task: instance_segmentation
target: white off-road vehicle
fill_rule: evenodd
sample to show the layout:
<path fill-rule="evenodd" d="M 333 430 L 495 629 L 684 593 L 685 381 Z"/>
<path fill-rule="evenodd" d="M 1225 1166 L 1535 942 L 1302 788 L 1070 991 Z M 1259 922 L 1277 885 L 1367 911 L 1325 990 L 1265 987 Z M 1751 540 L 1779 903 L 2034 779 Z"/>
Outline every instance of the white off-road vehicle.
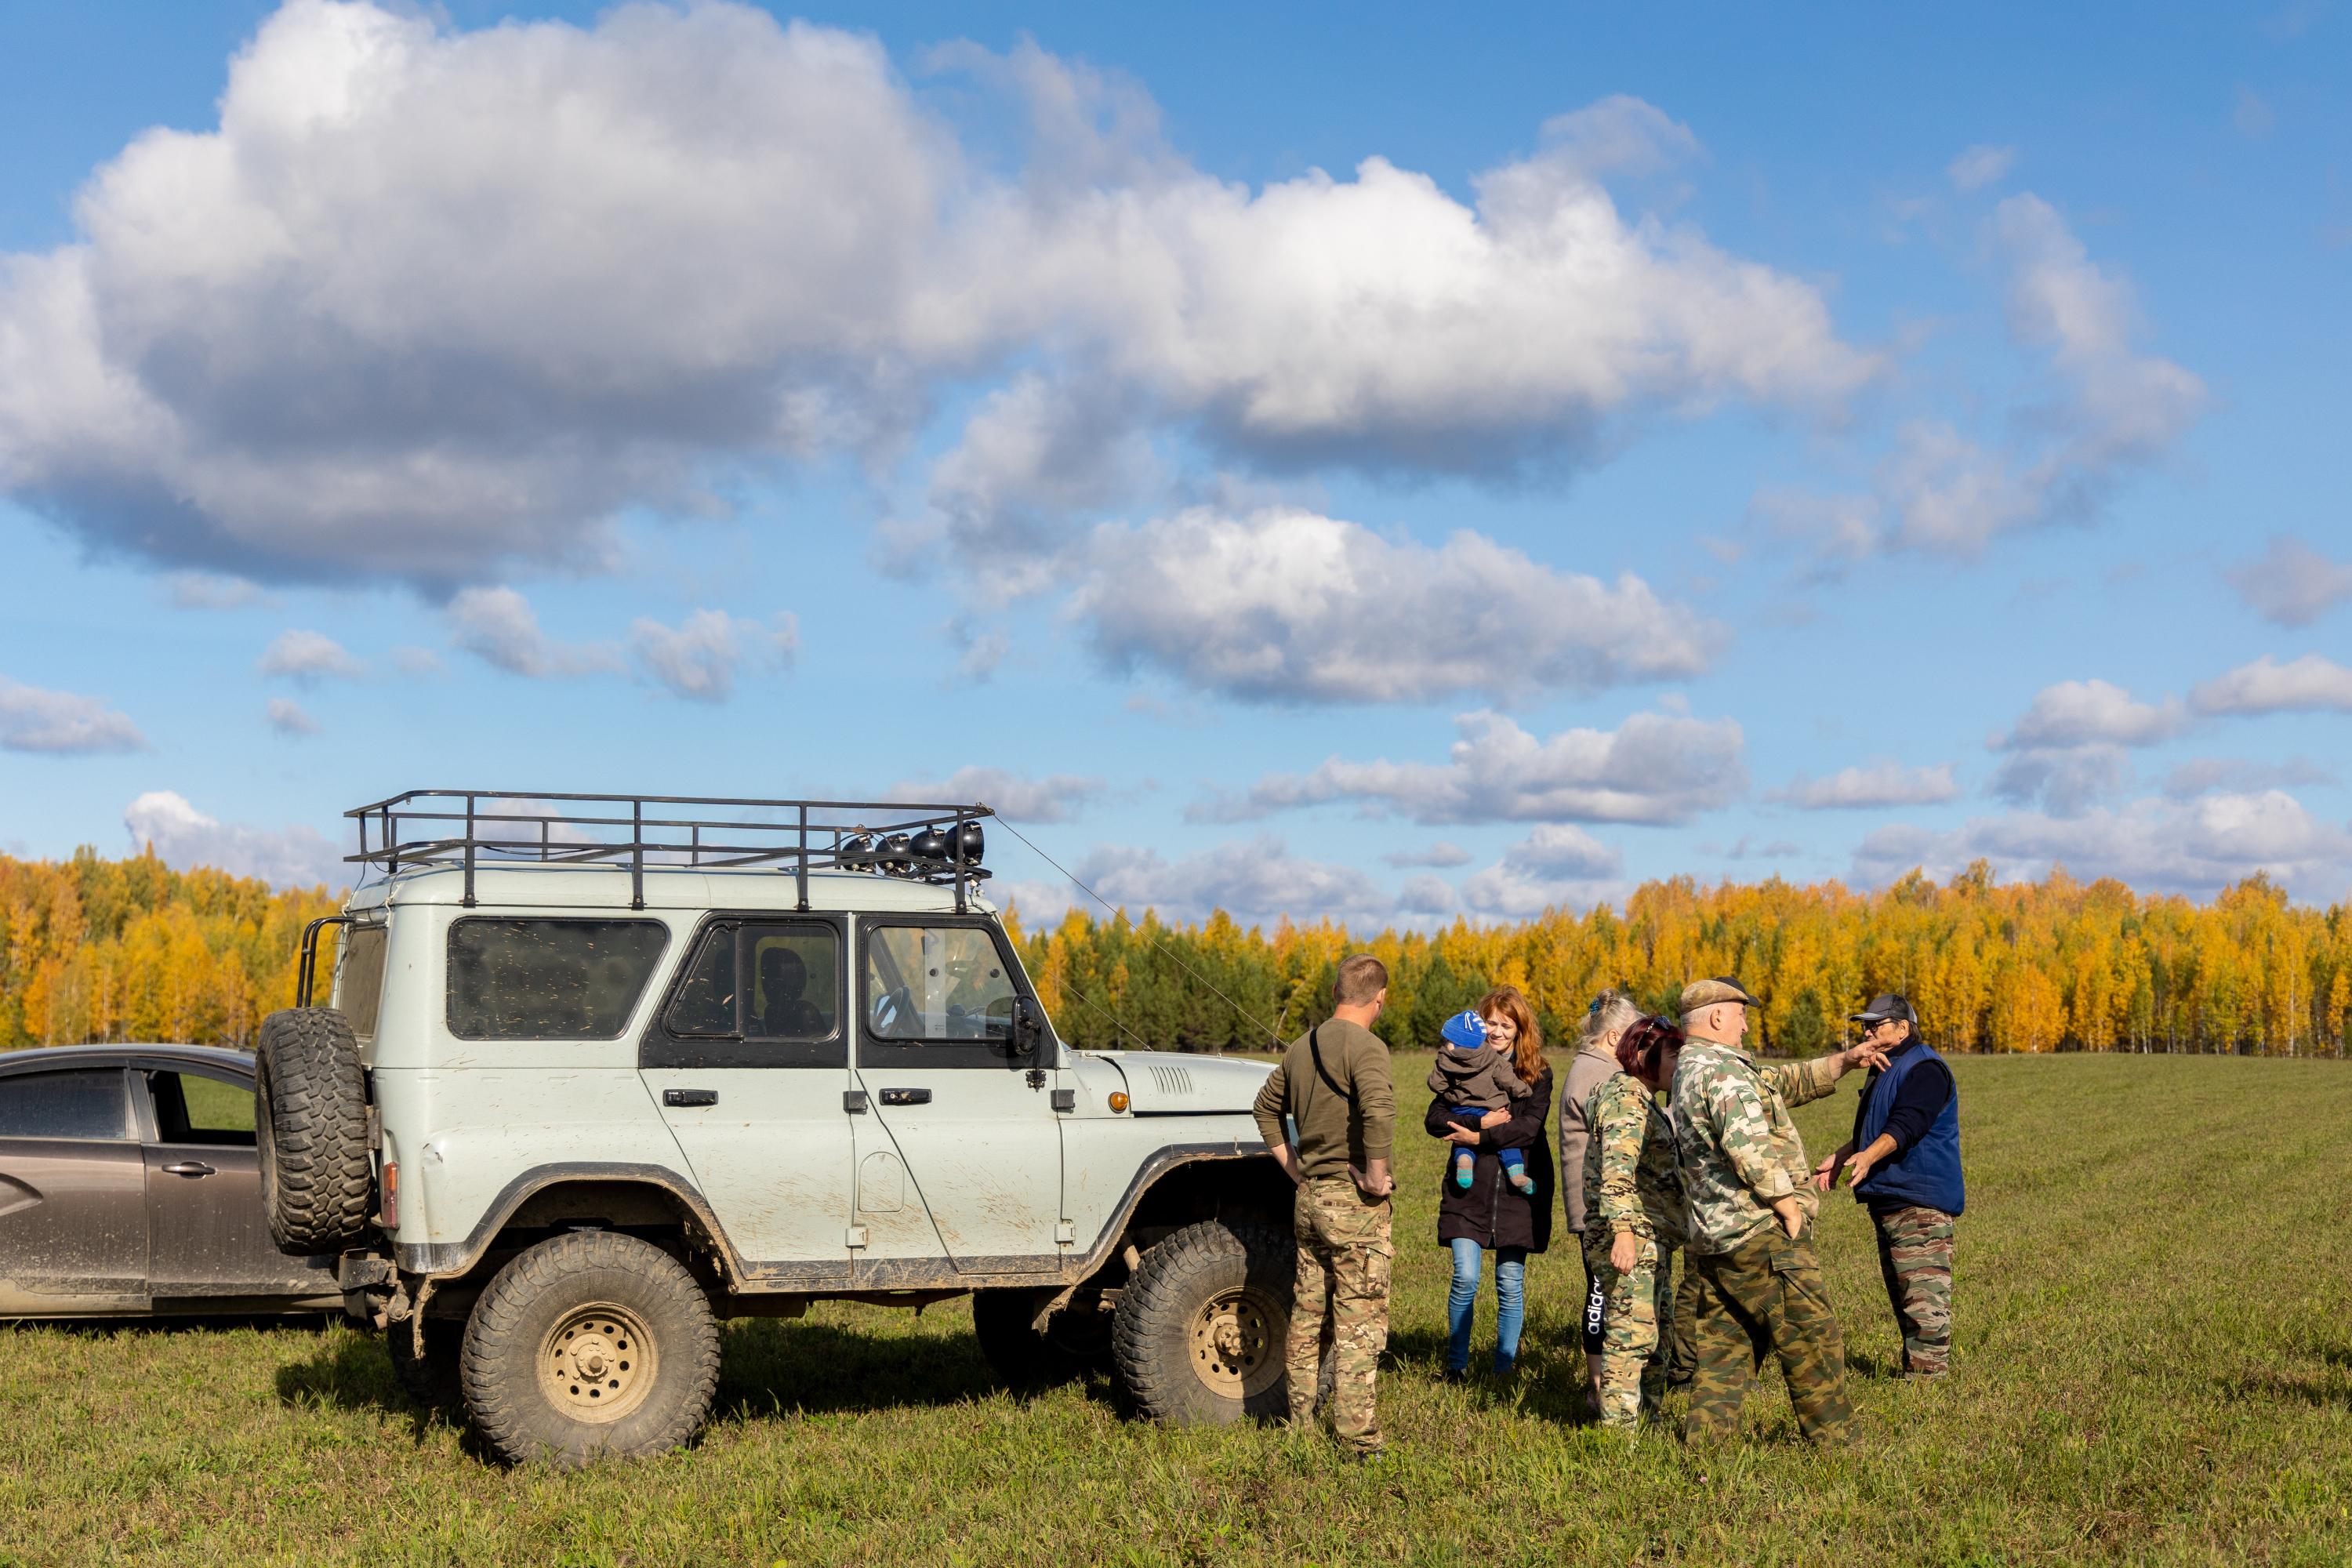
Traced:
<path fill-rule="evenodd" d="M 346 1310 L 383 1329 L 401 1381 L 420 1400 L 461 1405 L 489 1446 L 512 1461 L 650 1454 L 688 1440 L 706 1415 L 718 1374 L 721 1318 L 801 1315 L 814 1300 L 919 1306 L 969 1293 L 980 1346 L 1001 1378 L 1030 1385 L 1108 1364 L 1141 1414 L 1168 1421 L 1223 1421 L 1283 1409 L 1291 1192 L 1247 1114 L 1265 1067 L 1165 1053 L 1076 1051 L 1059 1040 L 987 900 L 982 806 L 415 791 L 354 810 L 363 876 L 342 911 L 306 931 L 298 1005 L 264 1022 L 256 1090 L 264 1198 L 278 1246 L 294 1254 L 338 1253 Z M 341 926 L 329 1005 L 310 1004 L 321 926 Z"/>

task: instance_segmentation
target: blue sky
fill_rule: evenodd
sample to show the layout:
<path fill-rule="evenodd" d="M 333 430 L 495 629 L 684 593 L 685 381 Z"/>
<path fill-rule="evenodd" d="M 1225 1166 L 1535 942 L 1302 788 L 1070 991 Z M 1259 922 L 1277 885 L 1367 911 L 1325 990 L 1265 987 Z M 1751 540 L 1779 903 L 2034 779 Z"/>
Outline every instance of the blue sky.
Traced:
<path fill-rule="evenodd" d="M 2352 14 L 2339 5 L 1985 9 L 1927 19 L 1875 9 L 1629 11 L 907 6 L 772 15 L 744 7 L 12 6 L 0 25 L 0 849 L 131 847 L 288 879 L 333 874 L 341 808 L 408 786 L 979 795 L 1130 905 L 1416 923 L 1586 906 L 1654 876 L 1877 882 L 1989 858 L 2006 877 L 2069 868 L 2200 895 L 2260 868 L 2313 901 L 2352 893 L 2352 797 L 2341 759 L 2352 703 L 2352 529 L 2338 473 L 2352 337 Z M 1011 850 L 998 868 L 1032 910 L 1070 895 Z"/>

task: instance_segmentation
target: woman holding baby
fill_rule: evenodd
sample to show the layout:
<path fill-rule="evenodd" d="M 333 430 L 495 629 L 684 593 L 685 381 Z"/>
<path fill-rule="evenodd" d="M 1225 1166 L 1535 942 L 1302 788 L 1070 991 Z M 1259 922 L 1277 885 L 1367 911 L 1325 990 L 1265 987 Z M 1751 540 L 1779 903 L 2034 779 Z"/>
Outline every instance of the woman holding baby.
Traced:
<path fill-rule="evenodd" d="M 1437 1239 L 1454 1254 L 1445 1378 L 1461 1382 L 1467 1374 L 1472 1324 L 1485 1250 L 1496 1253 L 1496 1341 L 1492 1365 L 1496 1376 L 1508 1374 L 1515 1366 L 1524 1317 L 1525 1259 L 1549 1247 L 1556 1169 L 1546 1137 L 1553 1075 L 1543 1058 L 1541 1034 L 1532 1009 L 1516 986 L 1493 989 L 1475 1007 L 1448 1021 L 1430 1085 L 1435 1094 L 1424 1121 L 1428 1133 L 1454 1144 L 1442 1178 Z"/>

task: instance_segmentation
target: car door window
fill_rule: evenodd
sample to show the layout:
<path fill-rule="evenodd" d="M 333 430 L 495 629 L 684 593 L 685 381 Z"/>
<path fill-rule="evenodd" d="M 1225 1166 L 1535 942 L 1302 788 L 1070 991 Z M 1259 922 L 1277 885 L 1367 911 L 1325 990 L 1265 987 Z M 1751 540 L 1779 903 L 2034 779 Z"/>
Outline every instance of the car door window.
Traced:
<path fill-rule="evenodd" d="M 863 950 L 863 1023 L 866 1041 L 887 1059 L 942 1066 L 1002 1064 L 1009 1058 L 1017 990 L 1012 968 L 986 926 L 876 922 L 865 929 Z"/>
<path fill-rule="evenodd" d="M 0 1079 L 0 1136 L 95 1141 L 125 1140 L 131 1135 L 123 1070 L 118 1068 L 13 1075 Z"/>
<path fill-rule="evenodd" d="M 844 942 L 838 925 L 822 920 L 763 921 L 727 919 L 707 926 L 641 1048 L 641 1067 L 845 1067 Z"/>
<path fill-rule="evenodd" d="M 199 1074 L 157 1070 L 145 1075 L 154 1101 L 155 1120 L 159 1142 L 250 1148 L 256 1145 L 252 1086 Z"/>

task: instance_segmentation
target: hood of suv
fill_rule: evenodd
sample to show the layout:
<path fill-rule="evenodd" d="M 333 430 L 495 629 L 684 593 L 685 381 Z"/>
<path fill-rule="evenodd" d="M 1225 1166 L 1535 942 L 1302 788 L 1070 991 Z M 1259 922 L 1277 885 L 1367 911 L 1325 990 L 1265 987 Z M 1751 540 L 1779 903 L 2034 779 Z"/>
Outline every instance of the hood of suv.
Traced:
<path fill-rule="evenodd" d="M 1124 1051 L 1090 1053 L 1117 1065 L 1127 1083 L 1132 1113 L 1146 1115 L 1249 1111 L 1258 1091 L 1272 1072 L 1271 1064 L 1208 1056 L 1174 1053 Z"/>

